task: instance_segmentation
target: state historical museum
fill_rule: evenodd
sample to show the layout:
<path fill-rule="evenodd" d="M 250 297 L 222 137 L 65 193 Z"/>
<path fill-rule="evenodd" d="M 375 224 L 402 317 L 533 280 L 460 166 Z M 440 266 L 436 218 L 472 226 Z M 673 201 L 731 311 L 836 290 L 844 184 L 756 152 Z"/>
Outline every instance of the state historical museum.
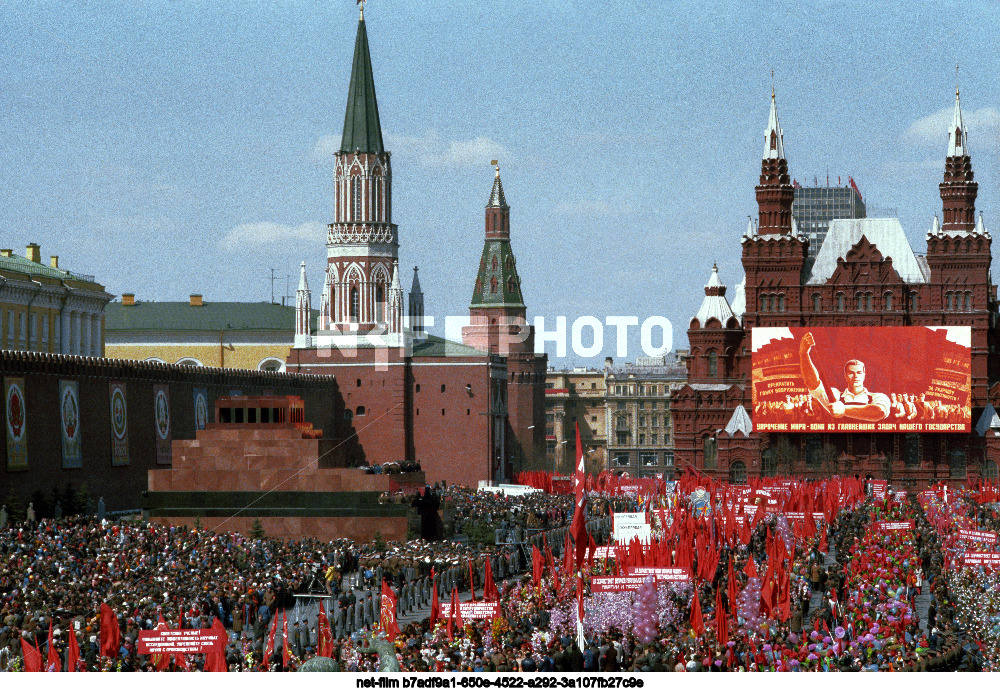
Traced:
<path fill-rule="evenodd" d="M 919 488 L 941 480 L 968 483 L 980 478 L 996 478 L 1000 447 L 1000 420 L 994 408 L 998 394 L 996 287 L 990 283 L 991 237 L 974 211 L 977 192 L 957 90 L 941 189 L 942 217 L 933 219 L 923 256 L 914 253 L 897 219 L 835 219 L 819 249 L 810 256 L 808 239 L 800 234 L 792 216 L 793 192 L 773 92 L 757 192 L 758 216 L 741 239 L 745 283 L 730 303 L 717 270 L 713 268 L 701 307 L 689 325 L 688 383 L 673 396 L 677 469 L 691 466 L 713 477 L 744 483 L 748 477 L 786 475 L 816 477 L 851 473 L 885 478 L 902 488 Z"/>

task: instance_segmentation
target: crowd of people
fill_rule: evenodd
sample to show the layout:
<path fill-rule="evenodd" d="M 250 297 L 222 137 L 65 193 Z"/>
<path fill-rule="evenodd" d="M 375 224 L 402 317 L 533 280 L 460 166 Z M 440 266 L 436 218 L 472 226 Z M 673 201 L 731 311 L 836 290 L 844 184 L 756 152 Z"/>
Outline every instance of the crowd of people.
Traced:
<path fill-rule="evenodd" d="M 417 540 L 402 543 L 265 539 L 150 524 L 135 519 L 103 520 L 81 516 L 0 526 L 0 671 L 24 668 L 22 641 L 37 646 L 46 662 L 52 646 L 66 667 L 69 637 L 76 637 L 83 670 L 152 670 L 164 664 L 137 652 L 139 631 L 153 629 L 161 619 L 171 628 L 208 629 L 216 619 L 228 631 L 226 666 L 231 670 L 294 669 L 321 652 L 329 654 L 338 670 L 373 671 L 378 663 L 370 645 L 384 626 L 377 599 L 383 582 L 396 592 L 401 630 L 394 641 L 398 666 L 405 671 L 465 671 L 886 670 L 924 670 L 997 665 L 1000 617 L 974 604 L 1000 602 L 1000 581 L 985 570 L 961 566 L 961 554 L 976 547 L 956 538 L 957 529 L 998 528 L 996 507 L 977 503 L 969 494 L 953 493 L 946 503 L 939 495 L 866 497 L 860 485 L 829 488 L 823 482 L 798 491 L 769 489 L 781 502 L 741 519 L 732 512 L 725 487 L 711 488 L 711 513 L 697 512 L 681 496 L 675 501 L 594 495 L 587 500 L 592 517 L 646 509 L 654 531 L 648 544 L 625 544 L 604 559 L 589 551 L 582 565 L 575 564 L 575 550 L 565 553 L 574 497 L 542 493 L 511 497 L 450 487 L 442 495 L 458 534 L 464 522 L 484 520 L 497 526 L 537 530 L 536 541 L 487 546 Z M 434 602 L 447 602 L 452 592 L 479 591 L 495 579 L 500 617 L 464 620 L 423 617 Z M 597 576 L 626 574 L 636 566 L 684 569 L 689 578 L 679 581 L 646 580 L 638 591 L 607 592 L 593 587 Z M 115 655 L 100 655 L 101 604 L 109 605 L 118 618 L 122 643 Z M 795 502 L 819 503 L 824 492 L 841 504 L 815 520 Z M 203 669 L 204 655 L 173 656 L 168 669 Z M 321 600 L 331 628 L 325 634 L 316 608 Z M 930 594 L 930 606 L 923 615 L 916 599 Z M 582 605 L 582 639 L 576 622 Z"/>

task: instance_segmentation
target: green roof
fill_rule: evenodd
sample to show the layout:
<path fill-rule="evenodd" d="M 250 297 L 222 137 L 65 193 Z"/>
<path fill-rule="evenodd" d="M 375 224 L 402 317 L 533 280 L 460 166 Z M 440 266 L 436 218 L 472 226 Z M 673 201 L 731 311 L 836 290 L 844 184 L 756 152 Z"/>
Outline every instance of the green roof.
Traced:
<path fill-rule="evenodd" d="M 4 270 L 22 273 L 27 275 L 44 277 L 62 280 L 74 280 L 93 284 L 103 290 L 103 286 L 97 283 L 93 276 L 80 275 L 61 269 L 51 267 L 16 255 L 8 257 L 0 256 L 0 271 Z"/>
<path fill-rule="evenodd" d="M 359 22 L 342 138 L 341 151 L 351 152 L 356 151 L 382 154 L 384 150 L 365 24 L 363 17 Z"/>
<path fill-rule="evenodd" d="M 105 328 L 107 332 L 152 330 L 159 331 L 274 331 L 295 332 L 295 307 L 263 302 L 257 303 L 231 302 L 206 302 L 200 306 L 193 306 L 188 302 L 138 302 L 127 307 L 120 302 L 111 302 L 105 310 Z M 314 330 L 319 311 L 313 309 L 311 322 Z"/>
<path fill-rule="evenodd" d="M 454 357 L 471 356 L 486 356 L 486 353 L 463 344 L 447 340 L 441 337 L 428 334 L 425 340 L 413 343 L 412 356 L 437 357 L 450 356 Z"/>
<path fill-rule="evenodd" d="M 471 307 L 504 307 L 525 308 L 520 287 L 520 279 L 517 273 L 515 260 L 509 239 L 496 240 L 486 239 L 485 244 L 471 302 Z"/>

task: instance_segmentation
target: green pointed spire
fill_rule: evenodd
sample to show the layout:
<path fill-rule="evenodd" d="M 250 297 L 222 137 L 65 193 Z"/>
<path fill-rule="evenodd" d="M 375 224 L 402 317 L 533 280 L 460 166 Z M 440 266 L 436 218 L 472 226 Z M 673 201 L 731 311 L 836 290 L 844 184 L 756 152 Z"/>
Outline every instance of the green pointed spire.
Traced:
<path fill-rule="evenodd" d="M 516 269 L 516 264 L 509 239 L 503 240 L 486 240 L 470 306 L 474 308 L 496 307 L 521 309 L 525 308 L 520 286 L 520 278 Z"/>
<path fill-rule="evenodd" d="M 378 111 L 365 23 L 362 15 L 358 27 L 341 147 L 341 151 L 352 152 L 356 150 L 365 153 L 384 153 L 384 149 Z"/>

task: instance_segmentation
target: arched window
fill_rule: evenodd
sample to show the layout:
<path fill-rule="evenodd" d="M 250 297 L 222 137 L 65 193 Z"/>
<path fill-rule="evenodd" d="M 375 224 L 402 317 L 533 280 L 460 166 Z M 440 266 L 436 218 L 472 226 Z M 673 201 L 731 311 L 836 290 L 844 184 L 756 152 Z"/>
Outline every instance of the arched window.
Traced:
<path fill-rule="evenodd" d="M 965 292 L 965 311 L 972 311 L 972 292 Z"/>
<path fill-rule="evenodd" d="M 949 460 L 950 474 L 951 478 L 965 478 L 967 474 L 966 455 L 963 449 L 954 449 L 949 452 Z"/>
<path fill-rule="evenodd" d="M 703 441 L 704 458 L 705 469 L 715 469 L 717 466 L 717 441 L 714 437 L 706 436 Z"/>
<path fill-rule="evenodd" d="M 357 287 L 352 287 L 350 290 L 350 298 L 349 313 L 350 321 L 355 323 L 359 322 L 360 309 L 359 292 Z"/>
<path fill-rule="evenodd" d="M 996 462 L 988 460 L 981 464 L 981 476 L 985 479 L 996 481 L 998 477 L 998 468 Z"/>
<path fill-rule="evenodd" d="M 366 415 L 366 410 L 365 406 L 357 406 L 355 414 L 357 416 L 362 416 Z"/>
<path fill-rule="evenodd" d="M 821 454 L 823 443 L 822 436 L 817 434 L 811 434 L 806 436 L 805 443 L 805 457 L 807 467 L 814 468 L 820 467 L 822 460 L 822 454 Z"/>
<path fill-rule="evenodd" d="M 845 295 L 842 293 L 836 293 L 836 310 L 839 312 L 845 312 Z"/>
<path fill-rule="evenodd" d="M 735 461 L 730 465 L 729 476 L 729 483 L 736 485 L 744 485 L 747 481 L 747 475 L 745 462 L 739 461 Z"/>
<path fill-rule="evenodd" d="M 708 375 L 711 377 L 718 377 L 718 359 L 717 354 L 714 350 L 710 350 L 708 354 Z"/>
<path fill-rule="evenodd" d="M 384 288 L 382 284 L 376 284 L 375 292 L 376 314 L 376 322 L 385 322 L 385 299 Z"/>
<path fill-rule="evenodd" d="M 856 293 L 856 311 L 864 311 L 864 295 L 861 293 Z"/>
<path fill-rule="evenodd" d="M 371 220 L 375 222 L 382 221 L 382 201 L 381 197 L 382 183 L 380 178 L 376 177 L 372 181 L 372 215 Z M 376 176 L 378 175 L 378 171 L 376 171 Z"/>
<path fill-rule="evenodd" d="M 814 293 L 812 296 L 812 301 L 813 311 L 817 313 L 821 311 L 821 295 L 818 293 Z"/>
<path fill-rule="evenodd" d="M 907 433 L 904 438 L 904 443 L 903 454 L 904 464 L 909 467 L 918 467 L 921 463 L 920 436 L 918 433 Z"/>
<path fill-rule="evenodd" d="M 498 285 L 497 279 L 495 276 L 491 278 L 491 293 L 497 293 L 497 289 Z"/>
<path fill-rule="evenodd" d="M 911 292 L 910 297 L 910 307 L 911 311 L 918 311 L 920 305 L 919 298 L 919 294 L 916 292 Z"/>
<path fill-rule="evenodd" d="M 267 358 L 261 361 L 258 365 L 258 371 L 277 372 L 285 370 L 285 364 L 281 359 L 271 357 L 273 358 Z"/>
<path fill-rule="evenodd" d="M 494 255 L 491 262 L 491 269 L 495 271 L 498 267 L 498 261 L 496 256 Z"/>
<path fill-rule="evenodd" d="M 508 293 L 512 294 L 516 292 L 516 281 L 512 278 L 508 280 L 507 289 Z"/>
<path fill-rule="evenodd" d="M 893 310 L 893 296 L 892 292 L 886 292 L 883 297 L 884 301 L 884 309 L 888 311 Z"/>
<path fill-rule="evenodd" d="M 866 311 L 873 311 L 873 294 L 868 292 L 865 296 L 865 307 Z"/>
<path fill-rule="evenodd" d="M 362 221 L 362 193 L 361 189 L 362 185 L 360 176 L 354 175 L 351 179 L 351 202 L 352 216 L 351 221 Z"/>
<path fill-rule="evenodd" d="M 783 293 L 778 296 L 778 312 L 784 313 L 786 311 L 785 296 Z"/>
<path fill-rule="evenodd" d="M 945 300 L 946 310 L 950 311 L 954 310 L 954 297 L 953 293 L 949 291 L 945 295 Z"/>
<path fill-rule="evenodd" d="M 777 475 L 777 464 L 775 451 L 773 447 L 769 447 L 762 452 L 761 475 L 765 477 L 771 477 Z"/>

